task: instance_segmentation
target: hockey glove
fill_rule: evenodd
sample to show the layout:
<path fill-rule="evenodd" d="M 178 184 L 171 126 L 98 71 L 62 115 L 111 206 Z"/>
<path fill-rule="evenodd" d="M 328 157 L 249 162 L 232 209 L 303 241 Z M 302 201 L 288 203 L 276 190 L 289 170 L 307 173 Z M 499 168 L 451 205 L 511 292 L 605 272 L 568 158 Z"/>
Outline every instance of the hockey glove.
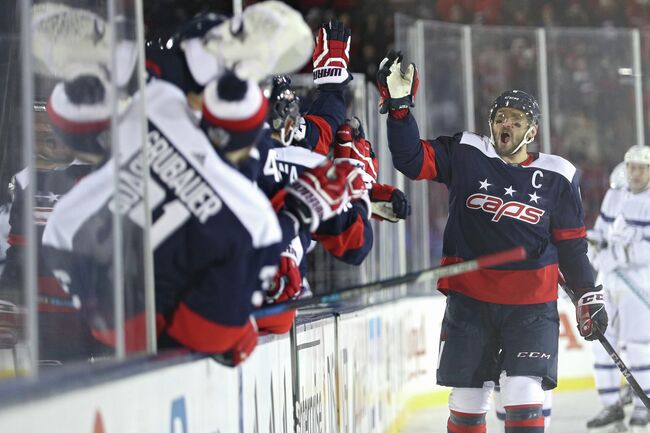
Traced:
<path fill-rule="evenodd" d="M 275 275 L 271 289 L 267 293 L 265 301 L 268 303 L 282 302 L 291 299 L 296 299 L 300 296 L 301 290 L 301 275 L 295 257 L 288 252 L 283 252 L 280 259 L 278 270 Z"/>
<path fill-rule="evenodd" d="M 406 196 L 402 191 L 391 185 L 374 183 L 370 194 L 370 198 L 372 203 L 373 215 L 378 219 L 392 222 L 396 222 L 401 219 L 405 219 L 411 214 L 411 207 Z"/>
<path fill-rule="evenodd" d="M 253 351 L 257 344 L 258 336 L 258 331 L 257 324 L 254 318 L 250 317 L 248 322 L 244 329 L 243 333 L 230 351 L 220 354 L 211 355 L 213 359 L 222 364 L 233 367 L 238 365 L 247 359 Z"/>
<path fill-rule="evenodd" d="M 351 35 L 351 30 L 345 26 L 342 22 L 335 21 L 322 25 L 317 35 L 316 44 L 312 57 L 313 63 L 313 75 L 314 83 L 319 86 L 324 85 L 334 85 L 338 86 L 346 84 L 353 78 L 348 70 Z"/>
<path fill-rule="evenodd" d="M 578 325 L 578 329 L 580 333 L 586 340 L 591 341 L 597 339 L 599 335 L 604 335 L 608 324 L 608 318 L 605 306 L 602 285 L 593 288 L 587 289 L 581 294 L 576 306 L 576 313 Z M 580 289 L 576 293 L 580 294 Z"/>
<path fill-rule="evenodd" d="M 377 73 L 377 81 L 380 93 L 380 113 L 383 114 L 389 111 L 399 110 L 404 116 L 409 107 L 413 107 L 419 84 L 418 72 L 413 62 L 409 65 L 404 73 L 401 68 L 402 56 L 401 52 L 396 52 L 391 50 L 379 65 L 379 69 Z"/>
<path fill-rule="evenodd" d="M 357 117 L 349 120 L 338 128 L 336 135 L 336 141 L 334 147 L 334 157 L 336 161 L 346 161 L 362 169 L 364 180 L 368 189 L 372 188 L 372 183 L 376 180 L 377 176 L 378 163 L 372 148 L 371 143 L 366 140 L 364 136 L 363 129 Z"/>
<path fill-rule="evenodd" d="M 286 187 L 287 193 L 285 200 L 285 210 L 295 217 L 302 227 L 308 227 L 311 233 L 316 231 L 321 221 L 327 220 L 343 210 L 343 206 L 350 200 L 350 192 L 353 188 L 352 184 L 355 183 L 355 167 L 346 162 L 337 162 L 327 161 L 321 165 L 304 171 L 295 182 Z"/>

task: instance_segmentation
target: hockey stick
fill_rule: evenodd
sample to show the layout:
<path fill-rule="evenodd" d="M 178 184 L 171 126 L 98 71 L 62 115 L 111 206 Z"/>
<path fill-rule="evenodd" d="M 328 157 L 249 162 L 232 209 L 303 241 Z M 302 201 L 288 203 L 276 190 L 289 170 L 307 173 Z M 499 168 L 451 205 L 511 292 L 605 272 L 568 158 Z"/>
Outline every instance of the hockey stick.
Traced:
<path fill-rule="evenodd" d="M 592 324 L 596 327 L 597 339 L 619 369 L 634 392 L 640 399 L 646 408 L 650 409 L 650 397 L 648 397 L 631 372 L 607 339 L 598 327 L 596 323 Z M 571 300 L 574 305 L 577 305 L 578 300 L 574 292 L 566 286 L 561 275 L 561 278 L 560 284 Z"/>
<path fill-rule="evenodd" d="M 356 297 L 362 294 L 390 287 L 408 283 L 417 283 L 429 280 L 452 276 L 492 266 L 524 260 L 527 254 L 522 246 L 493 254 L 485 255 L 473 260 L 445 266 L 435 267 L 426 270 L 413 272 L 399 276 L 361 285 L 347 287 L 340 290 L 335 293 L 280 303 L 263 307 L 253 312 L 254 317 L 258 318 L 282 313 L 293 309 L 322 304 L 329 304 Z"/>

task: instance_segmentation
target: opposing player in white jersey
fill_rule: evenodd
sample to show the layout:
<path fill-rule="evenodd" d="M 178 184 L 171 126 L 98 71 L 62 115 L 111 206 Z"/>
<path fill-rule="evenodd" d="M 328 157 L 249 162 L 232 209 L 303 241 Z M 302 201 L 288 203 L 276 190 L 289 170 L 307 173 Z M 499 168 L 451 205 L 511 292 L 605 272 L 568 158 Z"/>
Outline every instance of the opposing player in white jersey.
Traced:
<path fill-rule="evenodd" d="M 605 335 L 612 344 L 626 349 L 628 366 L 646 393 L 650 393 L 650 172 L 650 147 L 635 145 L 627 151 L 624 158 L 627 185 L 613 186 L 606 194 L 593 230 L 588 233 L 593 266 L 599 271 L 598 280 L 605 286 L 607 309 L 613 320 Z M 595 378 L 603 410 L 586 425 L 593 431 L 625 431 L 623 406 L 619 403 L 620 375 L 618 368 L 600 345 L 593 345 L 595 360 Z M 650 414 L 638 398 L 634 397 L 634 407 L 629 423 L 632 430 L 643 431 L 650 420 Z"/>

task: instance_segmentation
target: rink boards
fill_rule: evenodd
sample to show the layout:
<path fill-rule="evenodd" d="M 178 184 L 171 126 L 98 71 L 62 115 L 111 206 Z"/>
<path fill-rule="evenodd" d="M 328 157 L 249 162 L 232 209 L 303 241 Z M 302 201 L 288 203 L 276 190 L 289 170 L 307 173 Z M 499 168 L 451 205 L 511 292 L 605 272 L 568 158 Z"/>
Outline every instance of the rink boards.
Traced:
<path fill-rule="evenodd" d="M 230 369 L 207 358 L 187 357 L 186 361 L 164 367 L 140 365 L 137 373 L 126 367 L 123 372 L 100 373 L 78 379 L 74 386 L 67 382 L 59 392 L 54 385 L 35 396 L 3 402 L 0 411 L 0 432 L 123 433 L 213 433 L 358 432 L 381 433 L 396 430 L 409 410 L 445 402 L 447 391 L 435 385 L 435 371 L 437 360 L 437 339 L 444 307 L 444 297 L 433 296 L 412 298 L 355 311 L 323 314 L 301 319 L 296 327 L 295 342 L 288 335 L 265 338 L 242 367 Z M 560 300 L 561 323 L 560 360 L 560 388 L 591 387 L 591 356 L 585 343 L 577 338 L 572 307 Z"/>

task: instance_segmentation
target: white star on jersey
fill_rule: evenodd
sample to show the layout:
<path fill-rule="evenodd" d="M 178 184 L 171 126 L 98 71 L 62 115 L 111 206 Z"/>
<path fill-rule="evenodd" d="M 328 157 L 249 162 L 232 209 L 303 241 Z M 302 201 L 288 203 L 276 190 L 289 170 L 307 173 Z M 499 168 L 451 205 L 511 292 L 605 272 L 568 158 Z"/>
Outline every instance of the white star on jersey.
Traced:
<path fill-rule="evenodd" d="M 515 192 L 517 191 L 512 188 L 512 185 L 507 188 L 504 188 L 505 192 L 505 195 L 510 195 L 512 198 L 514 193 Z"/>
<path fill-rule="evenodd" d="M 531 197 L 530 198 L 529 202 L 530 201 L 537 203 L 538 203 L 538 199 L 542 197 L 537 196 L 535 191 L 533 194 L 527 194 Z"/>
<path fill-rule="evenodd" d="M 488 183 L 488 179 L 487 178 L 483 181 L 479 181 L 480 185 L 481 185 L 479 189 L 485 189 L 487 191 L 489 186 L 493 185 Z"/>

